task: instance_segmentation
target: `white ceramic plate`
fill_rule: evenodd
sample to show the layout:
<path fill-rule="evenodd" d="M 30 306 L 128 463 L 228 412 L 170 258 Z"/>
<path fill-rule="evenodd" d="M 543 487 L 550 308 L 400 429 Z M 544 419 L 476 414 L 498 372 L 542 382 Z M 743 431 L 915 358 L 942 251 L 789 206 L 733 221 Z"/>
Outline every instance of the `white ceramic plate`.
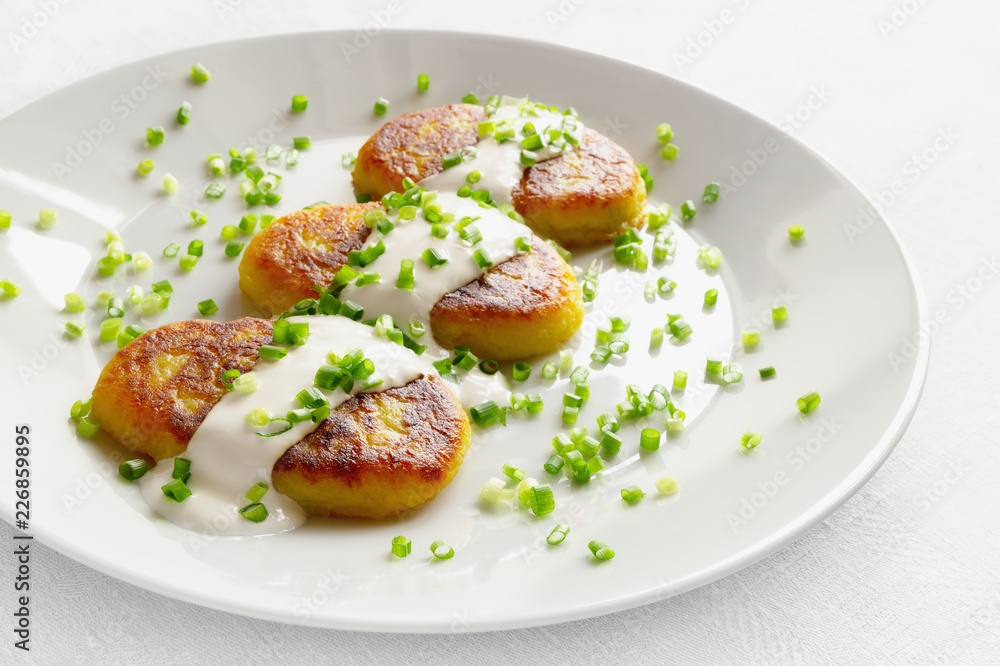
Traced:
<path fill-rule="evenodd" d="M 24 287 L 19 299 L 1 299 L 2 442 L 0 477 L 12 483 L 14 424 L 31 425 L 31 533 L 66 554 L 123 580 L 195 603 L 269 619 L 341 628 L 398 631 L 454 631 L 500 629 L 566 621 L 624 609 L 688 590 L 737 570 L 790 543 L 848 499 L 886 459 L 916 407 L 928 356 L 920 290 L 892 231 L 848 180 L 810 150 L 743 110 L 656 72 L 562 47 L 493 37 L 429 32 L 383 32 L 357 52 L 348 33 L 285 35 L 197 48 L 118 68 L 53 94 L 0 122 L 0 208 L 14 213 L 14 228 L 0 233 L 0 275 Z M 265 538 L 211 539 L 187 533 L 153 516 L 134 487 L 116 476 L 120 448 L 108 439 L 78 440 L 67 417 L 71 402 L 87 395 L 110 350 L 96 343 L 97 309 L 81 315 L 91 327 L 82 341 L 63 336 L 62 295 L 77 290 L 92 299 L 97 290 L 170 278 L 176 289 L 170 311 L 144 326 L 197 316 L 194 303 L 210 296 L 220 304 L 219 320 L 254 313 L 237 289 L 236 263 L 224 258 L 218 229 L 239 219 L 235 184 L 223 201 L 205 202 L 206 154 L 310 134 L 314 144 L 284 183 L 284 199 L 272 212 L 285 213 L 316 201 L 350 197 L 340 157 L 380 125 L 371 108 L 379 95 L 391 99 L 389 116 L 456 101 L 469 91 L 522 96 L 578 109 L 585 123 L 608 134 L 651 168 L 655 201 L 697 201 L 697 219 L 682 230 L 676 260 L 641 276 L 606 265 L 600 296 L 574 345 L 577 362 L 587 364 L 596 323 L 609 314 L 633 313 L 629 361 L 592 374 L 594 395 L 579 422 L 587 424 L 624 396 L 624 384 L 668 384 L 675 368 L 689 371 L 692 385 L 674 398 L 689 414 L 687 435 L 666 441 L 658 452 L 638 455 L 638 431 L 626 427 L 626 446 L 607 471 L 586 487 L 556 481 L 557 512 L 537 520 L 515 510 L 481 511 L 477 488 L 509 460 L 541 480 L 567 379 L 542 387 L 548 407 L 538 419 L 512 418 L 510 427 L 480 432 L 455 482 L 419 512 L 383 524 L 313 520 L 304 529 Z M 145 249 L 159 260 L 152 274 L 98 281 L 94 266 L 108 228 L 119 229 L 131 250 Z M 684 312 L 696 331 L 689 344 L 646 351 L 648 333 L 669 312 Z M 721 391 L 699 377 L 709 352 L 730 352 L 746 371 L 743 384 Z M 189 276 L 159 255 L 169 241 L 185 245 L 195 237 L 206 241 L 206 257 Z M 653 130 L 663 120 L 673 123 L 682 155 L 672 164 L 660 160 Z M 674 297 L 644 304 L 642 283 L 665 273 L 680 284 Z M 719 247 L 726 258 L 719 275 L 696 269 L 694 249 L 703 241 Z M 796 398 L 813 389 L 823 395 L 822 407 L 805 418 L 796 411 Z M 603 538 L 618 552 L 614 560 L 596 564 L 585 544 Z M 762 329 L 762 344 L 751 354 L 733 342 L 744 327 Z M 388 542 L 398 533 L 413 539 L 414 555 L 393 561 Z M 699 202 L 706 182 L 723 182 L 732 190 L 714 206 Z M 543 540 L 557 521 L 570 522 L 573 531 L 560 547 L 547 547 Z M 737 439 L 747 428 L 765 434 L 753 455 L 741 455 Z M 431 561 L 428 544 L 442 538 L 457 549 L 450 561 Z M 618 491 L 635 482 L 650 493 L 638 505 L 624 506 Z M 652 482 L 665 474 L 679 479 L 681 492 L 658 498 Z M 186 73 L 194 62 L 204 62 L 214 75 L 206 86 L 194 86 Z M 36 228 L 38 209 L 56 207 L 61 217 L 54 231 Z M 168 170 L 181 181 L 180 194 L 161 196 L 158 180 Z M 789 326 L 775 331 L 768 312 L 782 302 L 790 309 Z M 145 129 L 164 125 L 167 141 L 155 150 L 145 147 Z M 191 124 L 179 129 L 172 120 L 182 99 L 193 103 Z M 159 165 L 150 179 L 136 178 L 134 166 L 147 154 Z M 702 293 L 713 285 L 722 292 L 714 312 L 701 311 Z M 807 228 L 805 244 L 792 247 L 785 229 L 798 222 Z M 211 222 L 199 230 L 190 229 L 189 208 L 205 209 Z M 308 112 L 290 116 L 290 97 L 308 94 Z M 414 86 L 418 72 L 430 73 L 432 90 L 420 96 Z M 2 516 L 13 522 L 12 492 L 0 494 Z M 762 383 L 756 369 L 775 365 L 778 377 Z M 583 267 L 599 250 L 573 258 Z"/>

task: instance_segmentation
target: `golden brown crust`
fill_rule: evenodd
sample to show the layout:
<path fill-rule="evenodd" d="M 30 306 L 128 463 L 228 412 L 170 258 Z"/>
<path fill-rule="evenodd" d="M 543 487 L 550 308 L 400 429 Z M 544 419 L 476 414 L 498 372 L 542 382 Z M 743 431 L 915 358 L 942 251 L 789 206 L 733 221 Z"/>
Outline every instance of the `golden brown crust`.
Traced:
<path fill-rule="evenodd" d="M 239 266 L 240 288 L 265 311 L 273 315 L 286 311 L 300 300 L 318 296 L 312 287 L 316 285 L 327 287 L 342 264 L 346 263 L 348 254 L 352 250 L 360 249 L 370 234 L 370 230 L 363 221 L 364 211 L 382 207 L 378 202 L 363 204 L 321 205 L 296 212 L 278 219 L 255 236 L 245 250 Z"/>
<path fill-rule="evenodd" d="M 157 460 L 175 456 L 184 451 L 192 435 L 225 391 L 221 376 L 227 370 L 249 371 L 257 362 L 259 348 L 272 340 L 272 324 L 265 319 L 244 318 L 228 323 L 200 320 L 176 322 L 146 332 L 118 351 L 102 371 L 93 393 L 91 415 L 99 421 L 104 429 L 129 450 L 148 455 Z"/>
<path fill-rule="evenodd" d="M 292 498 L 310 514 L 373 519 L 386 518 L 430 500 L 454 477 L 470 442 L 470 427 L 464 412 L 438 376 L 420 377 L 404 386 L 377 393 L 359 394 L 337 407 L 316 430 L 286 452 L 274 466 L 272 478 L 277 491 Z"/>
<path fill-rule="evenodd" d="M 435 339 L 445 347 L 468 346 L 477 356 L 499 360 L 510 360 L 553 351 L 561 346 L 581 325 L 584 312 L 580 290 L 569 266 L 561 256 L 545 242 L 534 237 L 532 250 L 493 267 L 478 279 L 443 297 L 431 311 L 431 324 Z"/>
<path fill-rule="evenodd" d="M 401 116 L 384 125 L 359 150 L 353 175 L 356 191 L 378 198 L 389 192 L 402 190 L 402 181 L 405 176 L 418 181 L 442 171 L 441 157 L 478 142 L 478 123 L 487 117 L 482 107 L 468 104 L 456 104 L 424 110 Z"/>
<path fill-rule="evenodd" d="M 587 128 L 578 147 L 556 158 L 538 163 L 526 171 L 512 193 L 512 204 L 535 231 L 547 237 L 554 238 L 566 247 L 583 246 L 609 241 L 630 227 L 640 227 L 644 220 L 645 186 L 637 167 L 629 154 L 614 142 L 593 130 Z"/>

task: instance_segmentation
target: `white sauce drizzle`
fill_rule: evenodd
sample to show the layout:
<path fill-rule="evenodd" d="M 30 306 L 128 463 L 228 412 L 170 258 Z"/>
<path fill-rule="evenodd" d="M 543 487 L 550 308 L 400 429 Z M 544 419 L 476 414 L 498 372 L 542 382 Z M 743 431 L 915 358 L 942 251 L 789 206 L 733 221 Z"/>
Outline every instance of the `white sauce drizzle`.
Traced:
<path fill-rule="evenodd" d="M 299 407 L 295 397 L 298 392 L 313 385 L 313 377 L 320 366 L 328 363 L 327 354 L 361 347 L 377 368 L 371 379 L 381 378 L 385 382 L 374 390 L 379 391 L 402 386 L 415 379 L 435 372 L 431 364 L 400 345 L 375 336 L 374 329 L 338 316 L 293 317 L 288 320 L 309 322 L 310 333 L 305 345 L 290 347 L 286 357 L 279 360 L 261 360 L 254 369 L 259 385 L 258 391 L 250 394 L 228 393 L 214 406 L 193 436 L 183 457 L 191 461 L 191 475 L 186 485 L 193 494 L 179 503 L 164 495 L 160 488 L 172 480 L 174 459 L 164 460 L 140 479 L 141 490 L 146 500 L 155 511 L 178 525 L 194 531 L 227 536 L 269 534 L 294 528 L 305 521 L 305 513 L 295 502 L 274 490 L 271 475 L 272 467 L 286 451 L 316 429 L 318 424 L 308 421 L 296 424 L 287 432 L 268 438 L 257 435 L 263 430 L 274 430 L 277 423 L 263 429 L 252 426 L 246 419 L 247 413 L 261 406 L 278 415 Z M 244 496 L 256 482 L 266 483 L 270 488 L 261 501 L 270 513 L 262 523 L 255 523 L 239 515 L 239 509 L 251 503 Z M 334 392 L 324 391 L 333 409 L 351 397 L 338 389 Z M 356 382 L 353 394 L 360 391 L 362 382 Z"/>
<path fill-rule="evenodd" d="M 305 522 L 305 512 L 292 500 L 273 489 L 271 470 L 284 453 L 319 426 L 311 421 L 300 422 L 282 434 L 265 439 L 245 418 L 256 407 L 265 407 L 277 415 L 298 407 L 295 397 L 300 390 L 312 386 L 316 370 L 327 361 L 328 351 L 361 348 L 377 367 L 372 379 L 384 379 L 377 391 L 400 387 L 422 375 L 436 373 L 430 361 L 450 357 L 450 352 L 435 343 L 430 328 L 430 311 L 442 297 L 477 279 L 486 271 L 475 262 L 474 251 L 484 249 L 495 266 L 520 254 L 515 242 L 518 237 L 531 238 L 531 229 L 493 208 L 483 208 L 474 200 L 455 195 L 471 172 L 478 169 L 482 178 L 471 188 L 488 190 L 496 204 L 510 204 L 511 194 L 526 168 L 520 161 L 525 126 L 530 122 L 539 134 L 565 126 L 566 116 L 538 108 L 523 116 L 518 100 L 506 101 L 489 119 L 497 124 L 507 121 L 515 128 L 515 137 L 502 144 L 487 136 L 476 145 L 476 157 L 420 182 L 421 187 L 438 190 L 437 203 L 457 219 L 474 216 L 483 240 L 470 247 L 452 227 L 444 240 L 433 237 L 432 226 L 419 214 L 414 220 L 400 222 L 397 210 L 389 215 L 395 227 L 387 236 L 374 229 L 365 247 L 384 239 L 385 253 L 362 270 L 381 273 L 380 282 L 362 287 L 348 285 L 340 296 L 365 306 L 366 318 L 388 313 L 405 333 L 411 320 L 422 322 L 426 332 L 419 342 L 428 346 L 421 358 L 396 343 L 377 337 L 374 329 L 340 317 L 293 317 L 289 321 L 308 321 L 311 333 L 305 345 L 291 348 L 286 358 L 276 361 L 262 360 L 254 369 L 260 387 L 253 394 L 228 393 L 216 404 L 194 434 L 183 457 L 191 461 L 191 475 L 186 485 L 192 494 L 180 503 L 166 497 L 160 488 L 171 481 L 175 459 L 163 460 L 139 482 L 145 499 L 158 514 L 189 530 L 223 536 L 264 535 L 292 529 Z M 461 374 L 461 383 L 444 382 L 466 409 L 492 398 L 502 405 L 508 392 L 501 374 L 487 375 L 477 368 Z M 260 524 L 243 518 L 238 510 L 250 503 L 243 495 L 259 481 L 270 488 L 261 500 L 269 515 Z M 402 259 L 414 260 L 414 290 L 395 288 Z M 446 251 L 449 261 L 432 270 L 420 256 L 430 246 Z M 573 149 L 569 144 L 562 151 L 546 145 L 534 152 L 539 163 Z M 326 393 L 333 409 L 351 397 L 340 390 Z M 578 134 L 584 126 L 576 121 Z"/>

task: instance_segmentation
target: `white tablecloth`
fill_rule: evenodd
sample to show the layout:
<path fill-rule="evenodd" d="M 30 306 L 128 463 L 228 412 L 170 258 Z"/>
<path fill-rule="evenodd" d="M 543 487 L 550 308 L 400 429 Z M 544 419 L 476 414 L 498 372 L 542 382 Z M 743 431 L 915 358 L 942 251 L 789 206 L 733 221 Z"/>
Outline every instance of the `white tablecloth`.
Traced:
<path fill-rule="evenodd" d="M 723 0 L 664 3 L 633 0 L 539 0 L 529 3 L 399 2 L 402 8 L 391 19 L 390 28 L 475 29 L 557 42 L 629 60 L 688 80 L 782 125 L 840 167 L 871 196 L 881 200 L 920 272 L 931 314 L 942 311 L 947 322 L 934 332 L 930 373 L 920 409 L 891 459 L 851 501 L 795 544 L 744 571 L 682 596 L 614 615 L 539 629 L 468 635 L 421 636 L 365 634 L 303 628 L 252 620 L 175 601 L 107 577 L 39 545 L 33 557 L 33 650 L 30 656 L 15 650 L 5 621 L 0 661 L 52 663 L 366 663 L 528 661 L 672 663 L 1000 664 L 1000 524 L 995 507 L 1000 469 L 995 350 L 1000 318 L 1000 279 L 996 279 L 1000 218 L 993 198 L 1000 175 L 997 77 L 1000 7 L 986 0 L 844 0 L 830 4 L 788 0 Z M 348 3 L 229 0 L 173 0 L 168 3 L 66 0 L 5 0 L 0 7 L 0 118 L 61 87 L 126 62 L 188 46 L 276 32 L 358 28 L 398 0 L 354 0 Z M 5 587 L 0 603 L 7 617 L 16 593 Z M 1 557 L 0 579 L 7 581 L 12 558 Z M 10 528 L 0 522 L 0 542 L 10 544 Z"/>

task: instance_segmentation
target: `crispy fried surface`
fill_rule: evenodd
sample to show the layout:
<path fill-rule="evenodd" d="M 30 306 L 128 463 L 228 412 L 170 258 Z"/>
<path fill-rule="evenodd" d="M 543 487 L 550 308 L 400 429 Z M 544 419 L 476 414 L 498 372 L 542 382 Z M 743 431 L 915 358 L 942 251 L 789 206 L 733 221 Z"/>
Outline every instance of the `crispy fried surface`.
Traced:
<path fill-rule="evenodd" d="M 401 116 L 383 125 L 359 150 L 353 174 L 355 188 L 360 193 L 367 193 L 377 200 L 390 191 L 402 191 L 402 179 L 407 176 L 416 182 L 442 171 L 441 157 L 467 146 L 476 144 L 478 140 L 477 124 L 486 118 L 483 107 L 466 104 L 456 104 L 421 111 Z"/>
<path fill-rule="evenodd" d="M 433 375 L 419 378 L 404 386 L 377 393 L 359 394 L 341 405 L 311 434 L 287 451 L 273 467 L 274 488 L 295 500 L 310 514 L 358 518 L 382 519 L 431 500 L 454 477 L 469 445 L 471 434 L 467 417 L 441 379 Z"/>
<path fill-rule="evenodd" d="M 535 237 L 532 250 L 493 267 L 477 280 L 443 297 L 431 311 L 431 325 L 436 340 L 445 347 L 468 346 L 477 356 L 499 360 L 518 359 L 559 349 L 581 325 L 584 312 L 580 290 L 570 268 L 563 258 L 545 242 Z"/>
<path fill-rule="evenodd" d="M 646 198 L 645 186 L 635 163 L 625 150 L 596 131 L 587 129 L 578 148 L 558 157 L 538 163 L 526 170 L 512 194 L 513 205 L 533 230 L 568 247 L 585 246 L 608 241 L 628 228 L 641 226 Z M 387 123 L 370 138 L 359 152 L 354 172 L 356 190 L 378 198 L 391 191 L 402 191 L 402 178 L 407 175 L 415 181 L 441 172 L 441 157 L 478 142 L 477 123 L 486 117 L 480 106 L 454 105 L 407 114 Z"/>
<path fill-rule="evenodd" d="M 322 205 L 299 211 L 278 219 L 254 237 L 245 250 L 239 266 L 241 290 L 253 299 L 264 311 L 274 315 L 290 309 L 299 300 L 316 296 L 313 285 L 327 286 L 342 264 L 346 263 L 349 251 L 361 248 L 370 233 L 362 218 L 367 209 L 381 207 L 377 202 L 368 204 Z"/>
<path fill-rule="evenodd" d="M 625 150 L 596 131 L 587 129 L 576 150 L 567 152 L 559 157 L 538 163 L 526 170 L 520 182 L 512 191 L 512 203 L 533 229 L 544 236 L 555 239 L 566 247 L 585 246 L 609 241 L 630 227 L 639 227 L 643 223 L 646 194 L 645 186 L 635 163 Z"/>
<path fill-rule="evenodd" d="M 93 393 L 91 415 L 99 421 L 104 429 L 128 449 L 159 460 L 177 455 L 184 451 L 192 435 L 225 391 L 221 376 L 228 369 L 248 371 L 258 362 L 258 349 L 272 339 L 272 324 L 266 319 L 245 318 L 226 323 L 198 320 L 172 323 L 146 332 L 118 351 L 102 371 Z"/>
<path fill-rule="evenodd" d="M 531 252 L 494 266 L 479 279 L 443 298 L 431 312 L 431 330 L 436 340 L 444 346 L 466 345 L 480 357 L 506 360 L 555 351 L 572 335 L 582 322 L 582 304 L 578 286 L 568 264 L 545 243 L 536 238 Z M 240 268 L 240 287 L 263 308 L 275 313 L 289 309 L 296 301 L 317 295 L 311 288 L 314 284 L 328 285 L 347 258 L 347 250 L 360 248 L 369 232 L 360 217 L 363 211 L 380 204 L 349 204 L 323 207 L 322 212 L 304 216 L 297 213 L 279 219 L 255 237 L 245 252 Z M 298 240 L 304 237 L 303 226 L 315 238 L 322 238 L 323 242 L 306 247 Z M 309 270 L 309 278 L 299 273 Z"/>

